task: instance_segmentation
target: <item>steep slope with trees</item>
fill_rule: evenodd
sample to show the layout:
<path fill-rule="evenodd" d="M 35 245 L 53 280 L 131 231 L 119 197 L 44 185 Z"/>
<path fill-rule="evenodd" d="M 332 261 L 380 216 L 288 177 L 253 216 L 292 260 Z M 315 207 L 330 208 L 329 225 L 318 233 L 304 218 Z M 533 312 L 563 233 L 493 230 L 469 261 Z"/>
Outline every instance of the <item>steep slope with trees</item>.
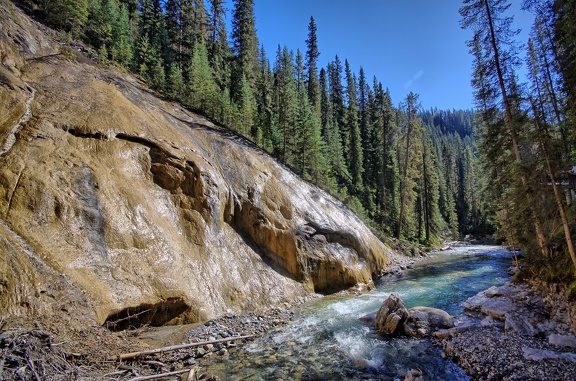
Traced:
<path fill-rule="evenodd" d="M 135 78 L 110 67 L 98 65 L 79 56 L 71 60 L 69 48 L 54 41 L 10 2 L 0 1 L 0 29 L 1 64 L 0 109 L 0 129 L 0 231 L 0 317 L 13 316 L 68 314 L 75 325 L 121 319 L 135 326 L 143 324 L 161 325 L 169 321 L 197 322 L 230 312 L 245 312 L 302 302 L 316 293 L 332 293 L 360 284 L 368 285 L 397 258 L 346 206 L 313 184 L 305 181 L 246 139 L 183 108 L 177 103 L 161 100 Z M 197 42 L 190 61 L 195 62 L 205 49 Z M 307 99 L 305 87 L 293 96 Z"/>
<path fill-rule="evenodd" d="M 231 15 L 231 47 L 227 42 L 225 15 L 222 1 L 210 1 L 207 7 L 203 1 L 168 1 L 164 7 L 154 0 L 127 1 L 86 0 L 87 14 L 79 20 L 75 12 L 62 7 L 58 18 L 51 17 L 54 9 L 37 1 L 38 11 L 51 23 L 67 31 L 72 38 L 80 38 L 95 47 L 100 61 L 113 60 L 137 73 L 153 88 L 241 134 L 269 152 L 300 175 L 334 194 L 372 225 L 375 230 L 426 246 L 436 246 L 444 239 L 453 239 L 471 233 L 491 233 L 482 200 L 471 195 L 471 190 L 480 188 L 480 180 L 473 168 L 476 164 L 476 150 L 472 141 L 473 124 L 471 111 L 422 110 L 419 105 L 409 114 L 406 109 L 394 107 L 389 92 L 377 78 L 370 79 L 362 68 L 356 74 L 350 61 L 337 56 L 324 68 L 317 67 L 322 45 L 317 36 L 318 27 L 312 15 L 309 21 L 305 52 L 295 51 L 285 46 L 279 46 L 272 60 L 267 57 L 263 47 L 259 48 L 253 0 L 235 0 Z M 406 145 L 424 148 L 413 154 L 418 164 L 406 172 Z M 419 125 L 416 136 L 406 136 L 406 125 Z"/>

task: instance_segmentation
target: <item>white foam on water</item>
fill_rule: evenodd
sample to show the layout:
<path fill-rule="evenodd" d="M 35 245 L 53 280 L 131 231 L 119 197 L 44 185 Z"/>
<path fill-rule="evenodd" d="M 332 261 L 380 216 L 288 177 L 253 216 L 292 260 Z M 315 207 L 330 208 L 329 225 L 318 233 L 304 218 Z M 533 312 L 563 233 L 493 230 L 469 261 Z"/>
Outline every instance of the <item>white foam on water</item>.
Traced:
<path fill-rule="evenodd" d="M 371 348 L 367 335 L 370 331 L 368 327 L 359 327 L 346 331 L 339 331 L 335 332 L 334 337 L 338 343 L 340 348 L 350 355 L 351 358 L 356 359 L 362 359 L 367 361 L 371 361 L 369 349 Z"/>

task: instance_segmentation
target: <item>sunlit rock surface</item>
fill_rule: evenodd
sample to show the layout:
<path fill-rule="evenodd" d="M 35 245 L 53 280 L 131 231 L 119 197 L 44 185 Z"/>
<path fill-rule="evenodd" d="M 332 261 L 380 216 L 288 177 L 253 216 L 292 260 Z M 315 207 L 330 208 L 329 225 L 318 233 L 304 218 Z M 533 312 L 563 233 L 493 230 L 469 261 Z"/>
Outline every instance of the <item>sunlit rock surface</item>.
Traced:
<path fill-rule="evenodd" d="M 119 71 L 69 59 L 38 25 L 5 0 L 0 1 L 0 183 L 0 316 L 65 312 L 101 323 L 139 313 L 144 322 L 159 324 L 172 320 L 191 322 L 211 318 L 222 313 L 252 310 L 302 301 L 314 293 L 328 293 L 348 288 L 359 282 L 369 283 L 390 264 L 394 255 L 347 208 L 326 193 L 299 178 L 253 144 L 172 103 L 158 99 L 132 77 Z"/>
<path fill-rule="evenodd" d="M 423 337 L 430 336 L 432 333 L 442 329 L 446 329 L 454 327 L 454 318 L 446 312 L 440 309 L 420 306 L 411 308 L 408 311 L 408 317 L 404 325 L 404 331 L 408 336 L 415 337 Z"/>
<path fill-rule="evenodd" d="M 374 323 L 375 330 L 391 335 L 403 333 L 404 324 L 409 315 L 404 302 L 400 297 L 398 293 L 393 292 L 383 303 L 376 315 Z"/>

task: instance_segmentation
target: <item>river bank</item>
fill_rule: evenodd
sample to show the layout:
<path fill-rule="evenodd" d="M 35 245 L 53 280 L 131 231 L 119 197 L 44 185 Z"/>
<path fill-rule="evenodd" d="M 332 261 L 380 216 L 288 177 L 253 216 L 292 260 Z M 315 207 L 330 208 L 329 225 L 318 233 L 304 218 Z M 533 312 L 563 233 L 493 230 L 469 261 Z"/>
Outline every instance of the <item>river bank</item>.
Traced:
<path fill-rule="evenodd" d="M 508 282 L 503 286 L 490 288 L 469 299 L 464 305 L 465 313 L 460 318 L 455 328 L 436 332 L 436 344 L 444 350 L 444 355 L 460 365 L 472 379 L 491 380 L 576 380 L 576 340 L 574 326 L 574 304 L 567 302 L 560 291 L 535 283 L 516 283 Z"/>
<path fill-rule="evenodd" d="M 541 296 L 519 284 L 490 288 L 492 284 L 502 285 L 509 277 L 506 270 L 510 260 L 506 253 L 491 247 L 461 247 L 453 254 L 431 254 L 422 261 L 408 261 L 402 264 L 408 271 L 393 271 L 379 281 L 374 291 L 351 290 L 350 294 L 318 298 L 316 302 L 296 308 L 286 307 L 240 315 L 230 314 L 194 326 L 146 327 L 115 333 L 96 325 L 77 332 L 68 332 L 64 321 L 12 320 L 0 325 L 0 367 L 13 373 L 29 368 L 28 360 L 39 367 L 39 358 L 44 365 L 37 371 L 39 375 L 50 375 L 41 379 L 68 380 L 127 380 L 158 374 L 182 372 L 184 380 L 193 368 L 192 380 L 202 375 L 206 379 L 297 380 L 327 379 L 338 380 L 403 380 L 408 369 L 422 369 L 425 380 L 467 380 L 462 368 L 472 379 L 525 380 L 571 380 L 576 371 L 572 357 L 576 355 L 573 348 L 559 348 L 556 344 L 573 334 L 573 327 L 564 323 L 575 312 L 558 297 L 562 290 Z M 432 305 L 449 311 L 459 317 L 456 329 L 441 332 L 436 339 L 388 338 L 376 333 L 371 325 L 358 321 L 359 317 L 378 308 L 391 291 L 398 292 L 412 305 Z M 181 344 L 205 343 L 198 346 L 141 357 L 136 360 L 116 361 L 119 354 Z M 247 335 L 252 337 L 238 341 L 232 338 Z M 466 310 L 462 311 L 461 303 L 467 299 Z M 456 255 L 458 260 L 442 260 Z"/>

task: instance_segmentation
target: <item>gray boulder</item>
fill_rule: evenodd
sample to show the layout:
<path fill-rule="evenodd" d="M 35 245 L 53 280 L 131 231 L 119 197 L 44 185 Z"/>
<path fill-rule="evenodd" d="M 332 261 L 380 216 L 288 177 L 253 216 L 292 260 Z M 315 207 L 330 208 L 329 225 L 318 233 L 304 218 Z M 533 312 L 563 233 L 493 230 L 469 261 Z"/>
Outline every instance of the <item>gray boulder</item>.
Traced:
<path fill-rule="evenodd" d="M 427 307 L 415 307 L 408 310 L 408 317 L 404 325 L 404 330 L 406 335 L 414 337 L 423 337 L 428 336 L 441 329 L 446 329 L 454 327 L 454 318 L 446 312 L 440 309 Z"/>

